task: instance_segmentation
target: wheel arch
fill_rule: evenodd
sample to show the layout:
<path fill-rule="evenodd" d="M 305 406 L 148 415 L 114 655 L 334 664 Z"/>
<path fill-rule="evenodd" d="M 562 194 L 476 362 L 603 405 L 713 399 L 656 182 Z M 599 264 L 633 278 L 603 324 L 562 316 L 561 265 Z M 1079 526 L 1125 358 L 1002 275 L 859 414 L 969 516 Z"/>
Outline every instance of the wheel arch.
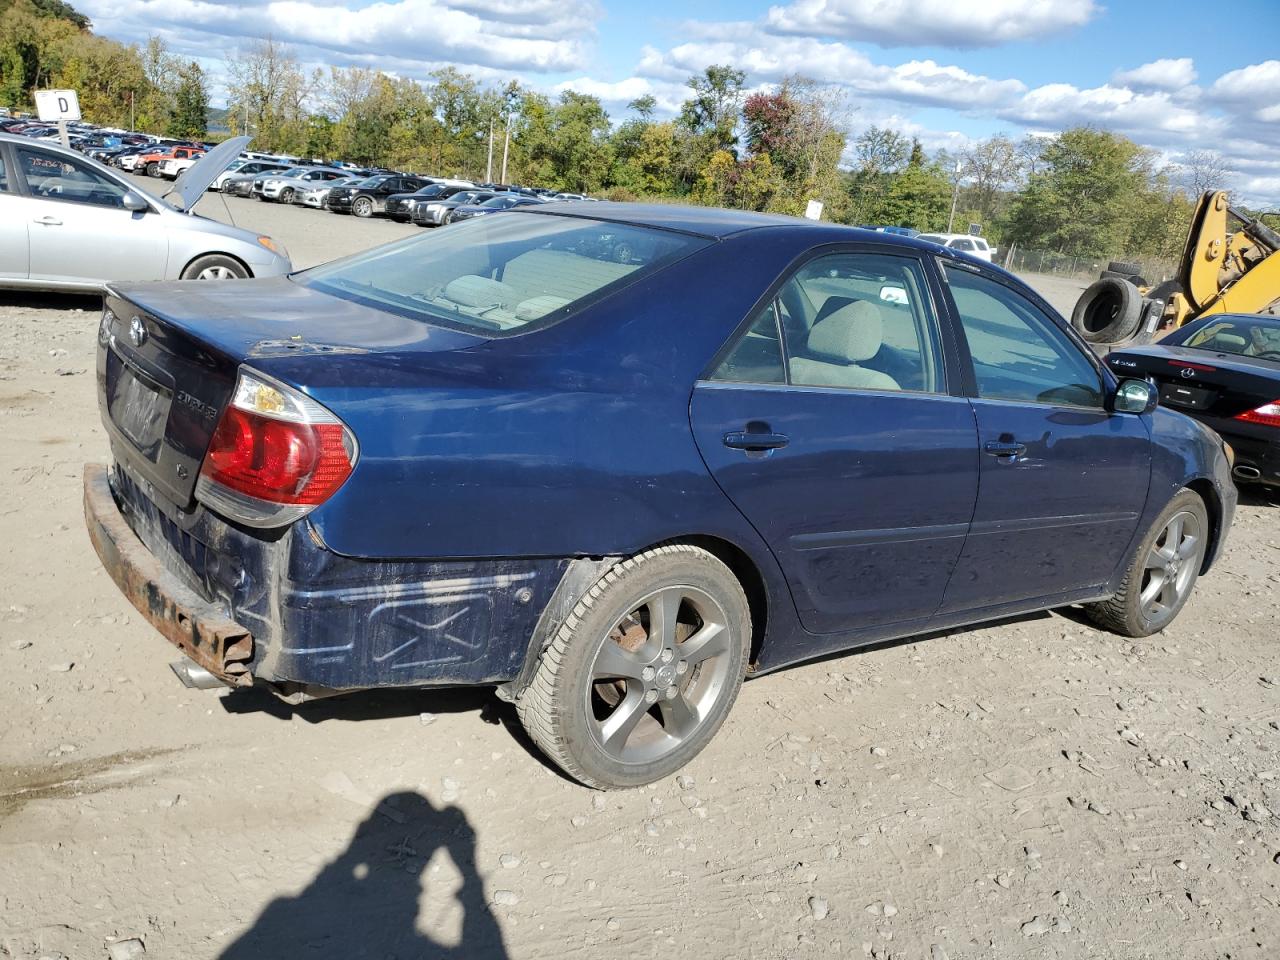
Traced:
<path fill-rule="evenodd" d="M 179 278 L 197 261 L 205 257 L 214 256 L 222 256 L 235 261 L 241 265 L 246 271 L 249 278 L 254 278 L 254 272 L 251 265 L 244 258 L 230 252 L 215 250 L 209 250 L 196 254 L 188 259 L 179 272 Z"/>
<path fill-rule="evenodd" d="M 1224 508 L 1215 485 L 1212 481 L 1204 477 L 1198 477 L 1188 481 L 1183 487 L 1197 494 L 1205 505 L 1209 518 L 1210 529 L 1209 540 L 1200 572 L 1201 575 L 1208 572 L 1217 556 L 1221 544 Z"/>

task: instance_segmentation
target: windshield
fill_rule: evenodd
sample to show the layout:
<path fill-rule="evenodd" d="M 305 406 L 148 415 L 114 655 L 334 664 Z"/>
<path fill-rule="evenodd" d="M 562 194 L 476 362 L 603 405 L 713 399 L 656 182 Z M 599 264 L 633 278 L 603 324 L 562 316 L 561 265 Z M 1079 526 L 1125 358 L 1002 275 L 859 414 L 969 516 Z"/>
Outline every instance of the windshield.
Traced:
<path fill-rule="evenodd" d="M 479 204 L 482 207 L 494 209 L 502 209 L 510 206 L 516 202 L 516 198 L 508 197 L 494 197 Z"/>
<path fill-rule="evenodd" d="M 1240 356 L 1261 357 L 1269 360 L 1280 361 L 1280 322 L 1260 318 L 1256 319 L 1234 318 L 1210 323 L 1190 336 L 1183 345 L 1189 348 Z"/>
<path fill-rule="evenodd" d="M 498 337 L 560 321 L 618 288 L 647 275 L 709 243 L 706 239 L 672 232 L 573 217 L 514 212 L 503 218 L 476 218 L 441 231 L 389 245 L 295 275 L 295 281 L 328 294 L 423 321 Z"/>
<path fill-rule="evenodd" d="M 311 168 L 303 167 L 293 167 L 281 171 L 271 170 L 272 175 L 280 178 L 293 177 L 298 177 L 308 172 Z"/>
<path fill-rule="evenodd" d="M 365 179 L 358 184 L 362 188 L 376 188 L 388 179 L 388 177 L 384 175 L 372 176 Z"/>

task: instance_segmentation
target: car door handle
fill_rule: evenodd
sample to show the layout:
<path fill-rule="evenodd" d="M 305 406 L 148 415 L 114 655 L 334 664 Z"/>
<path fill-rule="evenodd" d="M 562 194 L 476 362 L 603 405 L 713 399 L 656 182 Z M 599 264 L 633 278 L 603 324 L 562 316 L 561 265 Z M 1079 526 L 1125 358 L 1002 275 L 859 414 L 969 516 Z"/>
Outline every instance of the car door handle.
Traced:
<path fill-rule="evenodd" d="M 986 454 L 1000 458 L 1015 458 L 1025 455 L 1027 448 L 1025 444 L 1014 441 L 989 441 L 983 446 Z"/>
<path fill-rule="evenodd" d="M 63 221 L 55 217 L 48 215 L 32 219 L 34 223 L 44 225 L 62 225 Z"/>
<path fill-rule="evenodd" d="M 731 448 L 752 451 L 774 450 L 784 447 L 789 444 L 789 437 L 775 433 L 761 433 L 740 431 L 726 433 L 723 438 L 724 445 Z"/>

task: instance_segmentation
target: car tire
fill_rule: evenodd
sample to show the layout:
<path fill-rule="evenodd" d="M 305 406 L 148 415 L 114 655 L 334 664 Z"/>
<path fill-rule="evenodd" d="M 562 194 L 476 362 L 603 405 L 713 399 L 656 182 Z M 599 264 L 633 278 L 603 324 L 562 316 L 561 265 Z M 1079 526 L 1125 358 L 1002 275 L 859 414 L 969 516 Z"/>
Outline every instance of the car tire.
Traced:
<path fill-rule="evenodd" d="M 278 198 L 280 203 L 290 204 L 292 203 L 295 195 L 295 189 L 287 187 L 282 189 Z"/>
<path fill-rule="evenodd" d="M 1136 332 L 1140 322 L 1143 299 L 1134 285 L 1126 280 L 1112 277 L 1100 279 L 1089 286 L 1077 302 L 1072 314 L 1072 324 L 1084 339 L 1091 343 L 1113 344 L 1126 340 Z"/>
<path fill-rule="evenodd" d="M 212 254 L 196 258 L 182 271 L 181 280 L 219 280 L 248 278 L 250 274 L 246 267 L 239 261 L 229 256 L 218 254 Z"/>
<path fill-rule="evenodd" d="M 580 599 L 543 654 L 530 683 L 516 703 L 525 730 L 545 755 L 573 779 L 598 790 L 638 787 L 669 776 L 688 763 L 714 736 L 734 703 L 744 678 L 751 638 L 751 615 L 746 595 L 734 574 L 710 552 L 689 544 L 669 544 L 652 549 L 615 565 Z M 657 619 L 659 626 L 654 634 L 649 629 Z"/>
<path fill-rule="evenodd" d="M 1148 529 L 1131 559 L 1118 592 L 1108 600 L 1085 605 L 1086 612 L 1099 626 L 1124 636 L 1139 638 L 1159 632 L 1171 624 L 1190 597 L 1202 566 L 1211 530 L 1207 510 L 1201 497 L 1192 490 L 1182 489 L 1170 502 Z"/>
<path fill-rule="evenodd" d="M 1121 261 L 1111 261 L 1108 266 L 1108 270 L 1118 275 L 1127 276 L 1138 275 L 1142 273 L 1142 265 L 1135 262 Z"/>
<path fill-rule="evenodd" d="M 351 210 L 353 214 L 360 218 L 369 218 L 373 215 L 374 207 L 372 200 L 366 197 L 359 197 L 353 202 Z"/>
<path fill-rule="evenodd" d="M 159 178 L 159 166 L 158 162 L 152 162 L 147 164 L 145 173 L 152 178 Z"/>

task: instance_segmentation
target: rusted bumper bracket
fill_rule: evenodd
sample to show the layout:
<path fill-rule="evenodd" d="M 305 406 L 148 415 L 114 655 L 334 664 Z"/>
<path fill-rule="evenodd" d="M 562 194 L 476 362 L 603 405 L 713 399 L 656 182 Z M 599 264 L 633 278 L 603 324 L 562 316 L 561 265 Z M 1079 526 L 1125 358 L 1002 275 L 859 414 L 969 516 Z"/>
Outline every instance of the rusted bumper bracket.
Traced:
<path fill-rule="evenodd" d="M 208 602 L 165 568 L 133 532 L 112 495 L 106 467 L 87 463 L 84 473 L 84 510 L 88 534 L 105 569 L 132 604 L 167 639 L 198 664 L 229 685 L 246 686 L 253 682 L 249 669 L 255 644 L 252 636 L 243 626 L 227 618 L 221 608 Z"/>

